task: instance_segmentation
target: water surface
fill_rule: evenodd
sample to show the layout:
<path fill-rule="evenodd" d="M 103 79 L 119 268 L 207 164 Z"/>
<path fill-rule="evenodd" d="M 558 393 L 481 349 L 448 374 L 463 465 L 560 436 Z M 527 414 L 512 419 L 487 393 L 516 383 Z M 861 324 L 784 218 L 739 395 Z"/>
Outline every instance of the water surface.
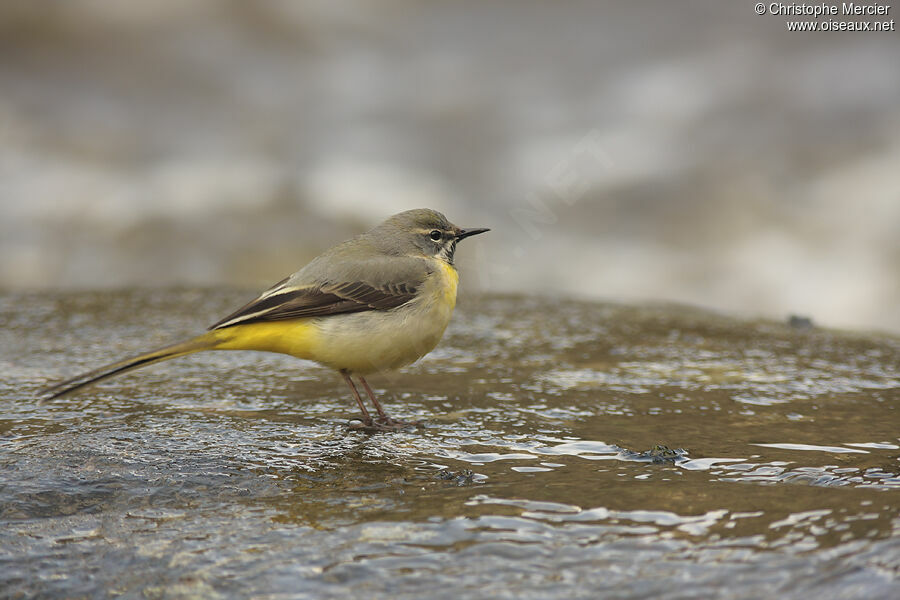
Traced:
<path fill-rule="evenodd" d="M 443 343 L 419 365 L 370 380 L 393 416 L 425 421 L 421 428 L 374 435 L 349 429 L 355 407 L 337 374 L 288 357 L 255 353 L 207 353 L 134 372 L 69 398 L 38 405 L 32 396 L 39 387 L 111 359 L 196 333 L 247 298 L 242 292 L 210 289 L 0 296 L 0 588 L 4 597 L 64 597 L 115 594 L 138 597 L 410 597 L 622 598 L 897 597 L 900 584 L 899 341 L 895 338 L 744 321 L 684 307 L 595 304 L 518 297 L 463 298 Z"/>

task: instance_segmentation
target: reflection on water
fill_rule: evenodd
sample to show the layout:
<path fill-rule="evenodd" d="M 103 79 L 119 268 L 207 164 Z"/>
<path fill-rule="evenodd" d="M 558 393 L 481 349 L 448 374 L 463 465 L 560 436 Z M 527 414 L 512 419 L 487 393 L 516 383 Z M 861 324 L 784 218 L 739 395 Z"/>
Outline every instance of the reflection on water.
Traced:
<path fill-rule="evenodd" d="M 591 597 L 612 593 L 622 597 L 847 597 L 890 598 L 900 583 L 900 439 L 897 432 L 898 340 L 735 321 L 695 310 L 552 302 L 554 336 L 543 321 L 551 306 L 523 298 L 465 299 L 439 351 L 404 373 L 371 380 L 391 411 L 404 418 L 424 419 L 425 427 L 374 436 L 346 428 L 354 410 L 337 376 L 306 363 L 275 355 L 230 353 L 201 355 L 111 381 L 70 399 L 37 405 L 30 394 L 44 383 L 125 353 L 200 329 L 215 314 L 240 301 L 243 294 L 221 291 L 0 296 L 0 361 L 8 375 L 0 382 L 0 583 L 6 595 L 91 596 L 113 589 L 129 595 L 294 595 L 302 597 Z M 773 399 L 751 405 L 746 397 Z"/>

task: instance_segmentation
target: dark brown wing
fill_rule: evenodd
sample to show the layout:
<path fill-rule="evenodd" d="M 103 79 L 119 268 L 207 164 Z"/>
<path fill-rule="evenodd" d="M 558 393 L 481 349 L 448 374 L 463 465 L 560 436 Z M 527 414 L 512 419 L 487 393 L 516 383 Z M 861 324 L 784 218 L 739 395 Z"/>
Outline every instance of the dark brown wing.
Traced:
<path fill-rule="evenodd" d="M 361 282 L 331 284 L 299 288 L 287 287 L 278 290 L 277 285 L 274 291 L 258 298 L 211 326 L 210 329 L 226 328 L 233 325 L 264 321 L 274 321 L 307 317 L 316 317 L 375 310 L 386 310 L 398 307 L 412 300 L 416 293 L 416 288 L 408 284 L 400 283 L 377 287 Z"/>

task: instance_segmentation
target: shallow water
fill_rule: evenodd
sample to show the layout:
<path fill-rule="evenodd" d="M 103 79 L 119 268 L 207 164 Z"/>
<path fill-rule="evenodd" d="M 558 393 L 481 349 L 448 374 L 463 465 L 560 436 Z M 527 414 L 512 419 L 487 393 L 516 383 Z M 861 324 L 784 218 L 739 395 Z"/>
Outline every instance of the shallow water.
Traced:
<path fill-rule="evenodd" d="M 373 435 L 348 429 L 355 407 L 336 374 L 290 357 L 251 353 L 207 353 L 138 371 L 66 399 L 37 405 L 32 394 L 45 384 L 116 358 L 195 333 L 244 300 L 247 294 L 223 290 L 163 290 L 89 294 L 0 295 L 0 587 L 3 597 L 139 596 L 388 597 L 645 598 L 896 597 L 900 588 L 900 418 L 900 342 L 895 338 L 743 321 L 684 307 L 635 307 L 510 297 L 464 298 L 439 349 L 404 372 L 370 379 L 392 416 L 425 420 L 421 428 Z"/>
<path fill-rule="evenodd" d="M 896 32 L 788 32 L 789 16 L 755 15 L 747 2 L 473 1 L 157 2 L 8 0 L 0 3 L 0 289 L 93 289 L 135 285 L 261 285 L 277 281 L 340 240 L 362 232 L 401 210 L 431 206 L 462 227 L 491 227 L 492 233 L 464 243 L 458 257 L 467 288 L 599 298 L 673 300 L 776 318 L 797 311 L 827 325 L 900 331 L 900 49 Z"/>

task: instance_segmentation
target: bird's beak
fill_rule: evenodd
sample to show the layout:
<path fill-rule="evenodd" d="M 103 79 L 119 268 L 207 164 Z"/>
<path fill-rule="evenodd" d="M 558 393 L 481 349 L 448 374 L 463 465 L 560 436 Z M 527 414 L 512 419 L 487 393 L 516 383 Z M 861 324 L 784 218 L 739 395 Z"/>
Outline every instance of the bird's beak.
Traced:
<path fill-rule="evenodd" d="M 457 241 L 468 237 L 480 234 L 491 230 L 488 228 L 474 228 L 472 229 L 463 229 L 459 230 L 456 234 L 456 239 Z"/>

